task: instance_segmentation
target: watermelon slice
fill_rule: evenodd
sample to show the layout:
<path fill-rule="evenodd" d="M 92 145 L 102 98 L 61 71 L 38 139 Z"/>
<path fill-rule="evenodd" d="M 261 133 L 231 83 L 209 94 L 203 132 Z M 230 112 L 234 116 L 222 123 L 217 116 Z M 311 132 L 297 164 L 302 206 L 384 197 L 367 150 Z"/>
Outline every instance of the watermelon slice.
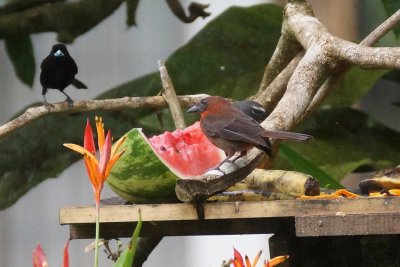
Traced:
<path fill-rule="evenodd" d="M 114 166 L 107 181 L 111 189 L 122 198 L 131 202 L 154 203 L 176 200 L 175 189 L 176 179 L 195 179 L 209 169 L 214 167 L 225 158 L 225 153 L 209 142 L 202 132 L 198 122 L 182 130 L 177 130 L 173 132 L 166 132 L 160 135 L 147 138 L 140 129 L 135 128 L 128 132 L 126 140 L 120 149 L 125 149 L 126 151 L 120 159 Z"/>

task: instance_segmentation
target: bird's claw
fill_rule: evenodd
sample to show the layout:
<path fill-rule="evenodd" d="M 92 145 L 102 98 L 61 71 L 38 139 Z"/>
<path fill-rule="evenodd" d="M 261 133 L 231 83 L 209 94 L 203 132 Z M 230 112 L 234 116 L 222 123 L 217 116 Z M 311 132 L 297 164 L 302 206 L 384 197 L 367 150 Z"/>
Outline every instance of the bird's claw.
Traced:
<path fill-rule="evenodd" d="M 47 109 L 49 112 L 51 107 L 52 109 L 53 107 L 54 106 L 46 101 L 44 101 L 44 105 Z"/>
<path fill-rule="evenodd" d="M 211 168 L 205 171 L 205 174 L 212 175 L 223 175 L 227 174 L 222 170 L 221 171 L 220 166 L 216 166 L 216 167 Z"/>
<path fill-rule="evenodd" d="M 73 107 L 73 100 L 71 98 L 67 98 L 65 101 L 67 102 L 69 110 L 71 110 Z"/>

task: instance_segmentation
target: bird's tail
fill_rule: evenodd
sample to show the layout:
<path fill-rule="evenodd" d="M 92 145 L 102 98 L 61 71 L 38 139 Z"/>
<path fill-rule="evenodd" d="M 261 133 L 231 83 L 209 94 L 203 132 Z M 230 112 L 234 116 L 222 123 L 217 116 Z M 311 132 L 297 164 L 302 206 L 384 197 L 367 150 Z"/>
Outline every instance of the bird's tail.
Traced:
<path fill-rule="evenodd" d="M 87 86 L 83 83 L 80 81 L 76 79 L 73 79 L 72 83 L 71 81 L 72 85 L 74 85 L 76 88 L 81 89 L 87 89 Z"/>
<path fill-rule="evenodd" d="M 300 141 L 304 141 L 308 140 L 313 137 L 312 136 L 307 134 L 291 132 L 282 131 L 272 130 L 274 131 L 265 130 L 265 132 L 261 135 L 264 137 L 280 139 L 287 140 Z"/>

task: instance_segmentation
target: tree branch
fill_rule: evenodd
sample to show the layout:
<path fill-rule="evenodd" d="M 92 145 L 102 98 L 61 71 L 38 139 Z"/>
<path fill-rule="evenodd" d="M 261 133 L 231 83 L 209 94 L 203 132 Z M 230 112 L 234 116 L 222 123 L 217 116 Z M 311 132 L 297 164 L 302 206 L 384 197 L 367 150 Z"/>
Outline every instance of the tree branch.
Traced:
<path fill-rule="evenodd" d="M 78 36 L 88 31 L 114 12 L 121 4 L 125 0 L 82 0 L 71 2 L 60 2 L 43 5 L 9 14 L 0 16 L 0 39 L 43 32 L 54 32 L 58 33 L 57 39 L 61 42 L 70 43 Z"/>
<path fill-rule="evenodd" d="M 302 49 L 298 42 L 289 35 L 285 33 L 284 29 L 281 36 L 279 40 L 276 48 L 269 62 L 266 67 L 257 95 L 260 95 L 270 84 L 274 80 L 278 74 L 282 72 L 283 70 L 291 61 Z"/>
<path fill-rule="evenodd" d="M 275 79 L 269 84 L 267 88 L 262 91 L 257 93 L 257 95 L 250 98 L 258 102 L 266 108 L 270 113 L 274 109 L 278 102 L 282 97 L 286 90 L 289 81 L 292 75 L 298 64 L 304 55 L 304 51 L 302 51 L 297 54 L 281 73 L 275 77 Z"/>
<path fill-rule="evenodd" d="M 165 107 L 167 104 L 166 100 L 161 96 L 155 96 L 151 97 L 127 97 L 115 99 L 81 101 L 75 101 L 71 110 L 66 102 L 54 103 L 49 109 L 45 106 L 40 106 L 28 108 L 23 114 L 16 118 L 1 126 L 0 127 L 0 138 L 5 136 L 44 116 L 55 113 L 65 113 L 69 112 L 72 113 L 94 111 L 94 110 L 111 111 L 127 109 L 144 108 L 158 108 Z M 208 95 L 203 94 L 199 94 L 197 95 L 192 95 L 178 96 L 179 103 L 185 107 L 193 105 Z"/>
<path fill-rule="evenodd" d="M 346 72 L 350 69 L 351 65 L 347 64 L 342 64 L 324 83 L 318 91 L 309 107 L 303 115 L 303 119 L 304 118 L 319 106 L 336 84 L 338 84 L 343 77 Z M 395 26 L 400 22 L 400 10 L 399 10 L 386 20 L 374 30 L 366 37 L 360 42 L 360 45 L 369 46 L 373 45 L 377 42 L 388 32 Z"/>

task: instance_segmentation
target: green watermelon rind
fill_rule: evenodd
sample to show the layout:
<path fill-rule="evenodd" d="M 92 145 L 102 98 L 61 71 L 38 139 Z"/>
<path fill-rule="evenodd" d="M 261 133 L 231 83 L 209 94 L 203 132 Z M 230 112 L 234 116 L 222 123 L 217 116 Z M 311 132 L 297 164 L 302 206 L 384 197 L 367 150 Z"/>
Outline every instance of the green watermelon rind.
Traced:
<path fill-rule="evenodd" d="M 115 164 L 110 173 L 107 182 L 111 189 L 119 196 L 127 201 L 139 203 L 144 202 L 148 203 L 153 202 L 155 203 L 176 200 L 175 189 L 175 185 L 178 178 L 162 161 L 156 154 L 141 129 L 135 128 L 127 133 L 127 137 L 125 141 L 119 149 L 126 151 Z"/>

